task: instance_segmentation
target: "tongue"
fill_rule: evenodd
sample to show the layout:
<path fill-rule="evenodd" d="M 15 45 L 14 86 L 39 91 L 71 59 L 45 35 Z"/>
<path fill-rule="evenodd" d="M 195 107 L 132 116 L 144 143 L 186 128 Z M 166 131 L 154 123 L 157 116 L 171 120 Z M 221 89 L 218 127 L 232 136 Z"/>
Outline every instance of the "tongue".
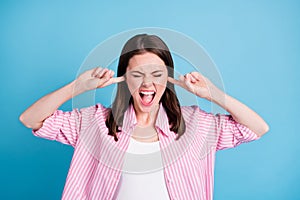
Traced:
<path fill-rule="evenodd" d="M 148 104 L 149 103 L 152 101 L 153 97 L 153 95 L 144 95 L 142 98 L 143 102 Z"/>

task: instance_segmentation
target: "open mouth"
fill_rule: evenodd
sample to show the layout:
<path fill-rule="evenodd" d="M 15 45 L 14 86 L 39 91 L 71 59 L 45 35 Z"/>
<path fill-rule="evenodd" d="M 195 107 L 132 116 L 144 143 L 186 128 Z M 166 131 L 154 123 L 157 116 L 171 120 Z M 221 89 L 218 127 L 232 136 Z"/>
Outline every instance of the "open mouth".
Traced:
<path fill-rule="evenodd" d="M 152 104 L 154 98 L 156 93 L 154 92 L 156 91 L 140 91 L 139 94 L 141 98 L 141 101 L 143 105 L 148 106 Z"/>

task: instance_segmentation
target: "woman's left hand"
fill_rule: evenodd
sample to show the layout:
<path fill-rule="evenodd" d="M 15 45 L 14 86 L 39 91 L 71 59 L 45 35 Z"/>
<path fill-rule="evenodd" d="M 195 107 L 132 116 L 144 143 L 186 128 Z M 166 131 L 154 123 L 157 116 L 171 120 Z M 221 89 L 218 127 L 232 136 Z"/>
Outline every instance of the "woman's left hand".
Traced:
<path fill-rule="evenodd" d="M 211 81 L 198 72 L 193 72 L 186 74 L 183 77 L 182 74 L 179 78 L 179 80 L 177 80 L 171 77 L 168 77 L 168 81 L 174 84 L 178 85 L 196 95 L 199 97 L 204 98 L 210 101 L 212 100 L 212 92 L 215 91 L 216 86 L 215 85 L 211 83 Z"/>
<path fill-rule="evenodd" d="M 233 119 L 237 122 L 244 125 L 256 133 L 256 135 L 260 137 L 264 134 L 269 130 L 269 126 L 256 112 L 252 110 L 244 104 L 240 102 L 234 98 L 226 94 L 212 83 L 211 81 L 199 73 L 197 72 L 193 72 L 179 77 L 179 81 L 171 77 L 168 77 L 168 81 L 172 83 L 180 86 L 200 97 L 204 98 L 217 104 L 225 110 L 232 115 Z"/>

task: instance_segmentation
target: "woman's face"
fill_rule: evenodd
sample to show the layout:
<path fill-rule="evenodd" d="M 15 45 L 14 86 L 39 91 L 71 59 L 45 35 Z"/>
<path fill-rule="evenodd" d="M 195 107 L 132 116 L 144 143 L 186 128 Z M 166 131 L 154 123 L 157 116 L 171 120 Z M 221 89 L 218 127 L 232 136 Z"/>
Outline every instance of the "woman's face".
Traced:
<path fill-rule="evenodd" d="M 142 112 L 149 112 L 158 105 L 161 98 L 166 88 L 167 80 L 168 76 L 168 72 L 163 60 L 155 54 L 148 52 L 138 55 L 133 56 L 129 61 L 128 66 L 126 72 L 126 81 L 128 85 L 129 90 L 133 98 L 135 110 Z"/>

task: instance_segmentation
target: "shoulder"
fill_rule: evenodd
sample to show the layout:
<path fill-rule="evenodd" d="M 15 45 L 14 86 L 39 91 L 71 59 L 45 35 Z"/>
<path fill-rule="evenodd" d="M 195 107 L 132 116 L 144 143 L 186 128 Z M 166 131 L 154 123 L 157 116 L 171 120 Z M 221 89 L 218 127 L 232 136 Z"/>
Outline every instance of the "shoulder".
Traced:
<path fill-rule="evenodd" d="M 181 106 L 181 110 L 184 117 L 193 118 L 193 117 L 210 118 L 214 117 L 214 114 L 201 109 L 199 106 L 195 105 L 190 105 L 192 106 Z"/>
<path fill-rule="evenodd" d="M 111 109 L 106 107 L 103 105 L 99 103 L 96 104 L 92 106 L 86 107 L 80 109 L 80 112 L 82 116 L 82 118 L 99 118 L 103 118 L 105 119 L 109 113 Z"/>
<path fill-rule="evenodd" d="M 213 113 L 205 111 L 198 106 L 197 105 L 194 105 L 190 106 L 181 106 L 182 114 L 183 117 L 187 125 L 189 126 L 193 124 L 194 125 L 196 124 L 202 127 L 203 126 L 204 128 L 208 128 L 212 126 L 217 122 L 217 117 Z"/>
<path fill-rule="evenodd" d="M 103 105 L 99 103 L 96 104 L 91 106 L 85 107 L 80 109 L 80 112 L 92 113 L 93 112 L 109 112 L 110 108 L 108 108 Z"/>

